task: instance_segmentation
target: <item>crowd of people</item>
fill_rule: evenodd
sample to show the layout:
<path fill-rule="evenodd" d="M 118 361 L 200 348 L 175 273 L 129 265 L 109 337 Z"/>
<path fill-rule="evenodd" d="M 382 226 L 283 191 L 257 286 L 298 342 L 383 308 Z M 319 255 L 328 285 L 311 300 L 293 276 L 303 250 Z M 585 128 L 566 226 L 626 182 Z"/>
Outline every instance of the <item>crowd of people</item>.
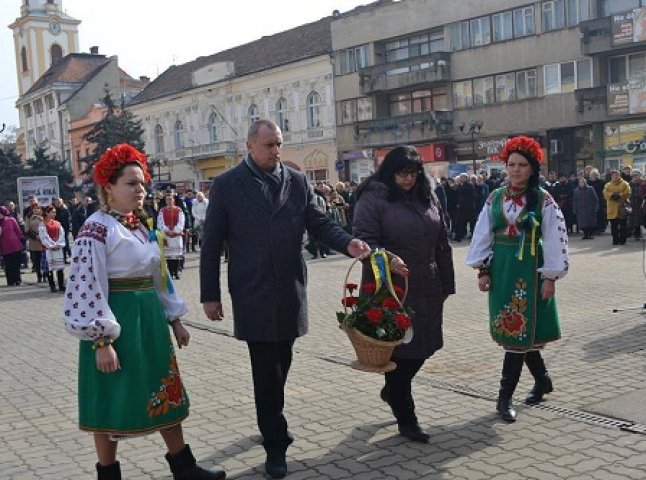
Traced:
<path fill-rule="evenodd" d="M 71 255 L 70 242 L 76 239 L 83 224 L 97 209 L 99 202 L 90 196 L 76 196 L 66 202 L 61 198 L 54 199 L 51 204 L 40 205 L 37 196 L 30 196 L 22 213 L 18 212 L 15 201 L 8 199 L 0 209 L 0 258 L 8 286 L 22 285 L 22 270 L 31 268 L 31 272 L 36 274 L 36 283 L 48 282 L 52 293 L 65 291 L 64 271 Z M 198 252 L 208 204 L 204 193 L 189 190 L 183 195 L 170 187 L 146 194 L 143 210 L 147 218 L 147 227 L 151 230 L 159 228 L 165 235 L 166 255 L 169 270 L 174 278 L 178 280 L 184 265 L 184 252 Z"/>
<path fill-rule="evenodd" d="M 646 178 L 641 170 L 625 165 L 619 170 L 607 168 L 602 176 L 598 169 L 588 165 L 578 172 L 567 175 L 549 171 L 548 176 L 539 175 L 539 185 L 553 196 L 564 215 L 567 232 L 571 234 L 582 234 L 582 240 L 594 239 L 596 235 L 605 233 L 610 223 L 613 245 L 624 245 L 630 236 L 637 240 L 642 239 L 642 227 L 646 227 Z M 499 177 L 483 171 L 476 175 L 470 175 L 463 173 L 454 178 L 442 176 L 436 189 L 436 193 L 442 204 L 447 215 L 450 238 L 456 242 L 472 238 L 477 218 L 482 209 L 489 194 L 498 188 L 510 184 L 507 172 L 503 171 Z"/>

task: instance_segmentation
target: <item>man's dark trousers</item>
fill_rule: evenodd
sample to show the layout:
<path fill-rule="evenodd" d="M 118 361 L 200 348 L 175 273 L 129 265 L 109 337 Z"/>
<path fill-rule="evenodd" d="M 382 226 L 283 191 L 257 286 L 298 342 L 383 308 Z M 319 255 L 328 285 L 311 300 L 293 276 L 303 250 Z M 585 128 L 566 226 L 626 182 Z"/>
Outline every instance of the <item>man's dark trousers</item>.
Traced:
<path fill-rule="evenodd" d="M 287 429 L 287 422 L 283 414 L 284 402 L 284 389 L 292 359 L 292 350 L 294 339 L 289 341 L 267 342 L 247 342 L 251 360 L 257 418 L 259 428 L 263 438 L 263 445 L 267 453 L 284 453 L 293 440 Z"/>

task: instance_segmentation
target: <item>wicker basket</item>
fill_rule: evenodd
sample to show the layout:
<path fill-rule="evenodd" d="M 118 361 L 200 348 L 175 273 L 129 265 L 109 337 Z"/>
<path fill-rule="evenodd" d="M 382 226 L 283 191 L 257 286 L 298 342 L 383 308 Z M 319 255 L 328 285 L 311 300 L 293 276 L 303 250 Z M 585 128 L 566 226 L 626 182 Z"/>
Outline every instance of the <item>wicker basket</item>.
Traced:
<path fill-rule="evenodd" d="M 352 368 L 359 370 L 368 372 L 383 373 L 391 371 L 396 368 L 396 364 L 391 359 L 394 348 L 403 343 L 403 340 L 391 341 L 384 341 L 375 339 L 364 334 L 355 328 L 349 327 L 344 329 L 356 353 L 357 359 L 351 363 Z M 360 260 L 356 258 L 347 271 L 344 282 L 343 297 L 347 296 L 347 285 L 350 274 L 353 268 Z M 405 277 L 405 286 L 404 293 L 401 299 L 395 297 L 402 306 L 408 292 L 408 279 Z M 348 314 L 347 306 L 344 305 L 344 312 Z M 385 253 L 392 255 L 389 251 Z"/>
<path fill-rule="evenodd" d="M 356 369 L 364 371 L 382 373 L 394 370 L 397 366 L 391 359 L 392 353 L 395 347 L 401 344 L 401 340 L 389 342 L 377 340 L 367 336 L 354 328 L 346 328 L 345 330 L 356 353 L 357 360 L 352 362 L 351 366 Z"/>

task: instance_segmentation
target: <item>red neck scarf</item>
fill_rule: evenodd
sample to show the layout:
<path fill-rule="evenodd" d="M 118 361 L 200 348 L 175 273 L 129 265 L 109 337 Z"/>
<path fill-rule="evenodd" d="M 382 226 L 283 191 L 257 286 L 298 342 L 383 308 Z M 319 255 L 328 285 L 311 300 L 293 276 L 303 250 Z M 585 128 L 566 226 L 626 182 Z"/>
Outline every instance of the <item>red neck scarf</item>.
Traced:
<path fill-rule="evenodd" d="M 61 225 L 58 221 L 54 220 L 49 220 L 45 225 L 48 236 L 54 241 L 57 241 L 60 233 L 60 229 Z"/>
<path fill-rule="evenodd" d="M 179 220 L 179 214 L 180 208 L 176 206 L 170 207 L 166 207 L 162 208 L 162 212 L 164 221 L 164 223 L 169 229 L 173 229 L 177 224 Z"/>

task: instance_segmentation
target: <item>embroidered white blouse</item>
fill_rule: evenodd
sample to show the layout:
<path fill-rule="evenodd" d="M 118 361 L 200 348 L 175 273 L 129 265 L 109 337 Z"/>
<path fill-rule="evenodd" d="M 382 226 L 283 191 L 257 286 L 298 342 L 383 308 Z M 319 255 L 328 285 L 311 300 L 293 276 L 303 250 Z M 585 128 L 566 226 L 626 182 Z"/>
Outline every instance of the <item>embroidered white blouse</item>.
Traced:
<path fill-rule="evenodd" d="M 165 241 L 166 246 L 165 249 L 166 256 L 169 258 L 181 258 L 184 252 L 183 245 L 183 238 L 180 234 L 183 232 L 185 224 L 185 216 L 181 209 L 177 208 L 178 217 L 177 222 L 174 227 L 167 226 L 164 220 L 163 212 L 166 207 L 164 207 L 158 212 L 157 227 L 158 229 L 165 233 L 170 232 L 179 235 L 174 237 L 166 236 Z"/>
<path fill-rule="evenodd" d="M 146 231 L 142 229 L 133 231 L 127 229 L 113 217 L 103 212 L 96 212 L 87 219 L 80 230 L 74 244 L 72 255 L 72 264 L 66 291 L 64 305 L 64 317 L 66 330 L 71 334 L 83 340 L 93 340 L 104 337 L 117 338 L 120 333 L 120 326 L 108 304 L 108 278 L 116 278 L 153 277 L 153 282 L 167 319 L 175 319 L 187 313 L 187 305 L 177 293 L 169 293 L 161 289 L 160 253 L 156 242 L 150 242 Z"/>
<path fill-rule="evenodd" d="M 566 227 L 563 215 L 561 211 L 551 195 L 546 193 L 542 208 L 541 237 L 542 241 L 544 262 L 542 267 L 538 269 L 543 278 L 556 279 L 562 278 L 567 274 L 569 267 L 568 240 Z M 493 246 L 495 233 L 493 229 L 492 196 L 490 194 L 478 218 L 465 262 L 469 266 L 476 268 L 486 267 L 491 263 L 493 256 Z M 506 234 L 513 237 L 520 237 L 521 232 L 516 230 L 514 226 L 526 202 L 526 198 L 522 196 L 522 205 L 517 204 L 514 200 L 504 196 L 503 211 L 507 221 Z"/>

